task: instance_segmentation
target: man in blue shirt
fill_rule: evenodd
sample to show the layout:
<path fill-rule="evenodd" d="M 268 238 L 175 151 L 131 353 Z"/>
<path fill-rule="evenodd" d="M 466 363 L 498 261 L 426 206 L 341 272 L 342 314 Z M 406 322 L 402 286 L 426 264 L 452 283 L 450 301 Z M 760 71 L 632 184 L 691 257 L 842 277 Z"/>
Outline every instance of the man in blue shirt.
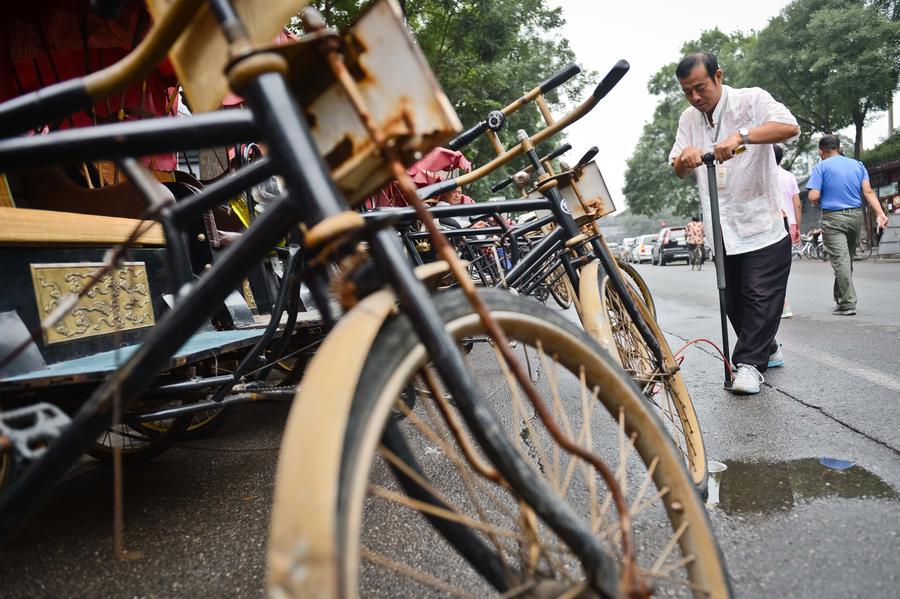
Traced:
<path fill-rule="evenodd" d="M 814 204 L 821 201 L 823 238 L 835 275 L 833 293 L 836 305 L 833 315 L 856 315 L 857 297 L 852 279 L 852 261 L 863 223 L 862 197 L 864 197 L 877 216 L 878 227 L 887 227 L 888 220 L 869 183 L 869 176 L 864 165 L 858 161 L 843 156 L 840 152 L 840 140 L 834 135 L 824 135 L 819 143 L 820 162 L 815 166 L 807 184 L 809 202 Z"/>

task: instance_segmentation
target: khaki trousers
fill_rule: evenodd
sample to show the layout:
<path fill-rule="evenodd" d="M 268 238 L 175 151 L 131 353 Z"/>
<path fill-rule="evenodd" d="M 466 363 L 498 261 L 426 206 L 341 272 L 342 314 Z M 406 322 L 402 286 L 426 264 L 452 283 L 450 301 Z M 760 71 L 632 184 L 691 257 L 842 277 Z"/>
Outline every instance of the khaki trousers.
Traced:
<path fill-rule="evenodd" d="M 823 243 L 829 254 L 830 261 L 835 275 L 833 290 L 834 299 L 839 309 L 855 309 L 857 304 L 857 297 L 852 279 L 853 263 L 853 258 L 860 236 L 862 225 L 863 213 L 862 209 L 852 209 L 844 211 L 823 212 L 822 220 L 823 238 Z"/>

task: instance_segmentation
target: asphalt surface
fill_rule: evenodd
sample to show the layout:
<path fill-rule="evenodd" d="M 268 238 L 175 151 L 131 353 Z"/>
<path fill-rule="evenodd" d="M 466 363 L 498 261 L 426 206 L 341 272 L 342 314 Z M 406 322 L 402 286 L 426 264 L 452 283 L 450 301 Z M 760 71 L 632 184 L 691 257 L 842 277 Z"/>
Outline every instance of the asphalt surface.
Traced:
<path fill-rule="evenodd" d="M 741 399 L 722 389 L 723 369 L 713 350 L 698 344 L 685 350 L 684 375 L 698 411 L 709 458 L 728 464 L 720 489 L 720 503 L 709 509 L 739 597 L 896 597 L 900 586 L 900 506 L 896 492 L 900 487 L 900 326 L 900 263 L 866 261 L 856 264 L 854 279 L 859 297 L 857 317 L 832 316 L 832 272 L 829 264 L 807 260 L 794 262 L 787 292 L 794 318 L 783 319 L 778 336 L 786 362 L 783 368 L 768 370 L 761 394 Z M 721 339 L 715 272 L 709 263 L 698 273 L 679 263 L 664 267 L 643 265 L 638 268 L 654 292 L 660 323 L 674 347 L 695 338 Z M 856 465 L 842 472 L 821 466 L 821 457 L 849 461 Z"/>
<path fill-rule="evenodd" d="M 736 398 L 721 388 L 722 368 L 713 351 L 698 344 L 685 350 L 684 374 L 700 417 L 709 457 L 726 464 L 716 503 L 708 508 L 739 597 L 896 597 L 900 582 L 900 418 L 896 409 L 900 395 L 900 263 L 859 263 L 855 277 L 860 300 L 858 317 L 831 316 L 831 268 L 823 262 L 795 262 L 788 293 L 795 317 L 784 321 L 779 335 L 787 365 L 767 373 L 763 393 L 751 398 Z M 0 551 L 0 597 L 251 597 L 263 595 L 266 543 L 278 446 L 288 404 L 246 405 L 213 437 L 180 445 L 147 464 L 125 469 L 126 546 L 136 559 L 118 561 L 112 554 L 112 470 L 85 460 L 10 546 Z M 660 322 L 674 348 L 695 337 L 719 341 L 718 303 L 711 264 L 698 273 L 680 265 L 638 267 L 654 291 Z M 854 463 L 843 471 L 821 465 L 821 457 Z"/>

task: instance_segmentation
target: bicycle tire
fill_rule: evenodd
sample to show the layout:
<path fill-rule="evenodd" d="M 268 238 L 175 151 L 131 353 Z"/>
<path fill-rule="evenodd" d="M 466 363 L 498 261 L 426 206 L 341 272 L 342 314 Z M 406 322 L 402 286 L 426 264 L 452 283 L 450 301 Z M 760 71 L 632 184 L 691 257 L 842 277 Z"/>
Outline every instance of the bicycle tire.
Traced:
<path fill-rule="evenodd" d="M 571 284 L 562 266 L 560 266 L 550 275 L 557 278 L 556 282 L 549 288 L 550 294 L 560 308 L 567 309 L 571 307 L 573 294 L 571 288 Z"/>
<path fill-rule="evenodd" d="M 230 405 L 219 408 L 215 408 L 193 415 L 186 429 L 178 438 L 182 440 L 193 440 L 208 437 L 221 428 L 233 415 L 237 410 L 239 406 L 235 405 Z"/>
<path fill-rule="evenodd" d="M 648 401 L 653 406 L 684 460 L 698 489 L 705 495 L 708 481 L 708 468 L 701 428 L 688 390 L 670 348 L 655 319 L 644 313 L 644 318 L 663 352 L 663 364 L 659 363 L 634 325 L 621 300 L 609 284 L 609 278 L 604 276 L 599 291 L 604 311 L 607 316 L 621 364 L 638 386 Z M 635 303 L 641 304 L 634 296 Z"/>
<path fill-rule="evenodd" d="M 370 348 L 367 363 L 358 379 L 351 415 L 342 441 L 340 473 L 318 468 L 279 468 L 272 530 L 279 530 L 279 512 L 301 507 L 305 490 L 338 483 L 337 504 L 323 508 L 334 512 L 307 516 L 336 522 L 337 560 L 301 559 L 296 566 L 316 577 L 308 568 L 331 568 L 338 577 L 339 594 L 346 597 L 380 594 L 418 596 L 453 593 L 450 584 L 464 584 L 467 596 L 497 595 L 499 586 L 530 583 L 556 597 L 581 581 L 562 582 L 549 574 L 570 577 L 580 572 L 558 555 L 565 548 L 540 544 L 538 537 L 529 537 L 529 545 L 510 548 L 499 540 L 502 525 L 515 521 L 536 535 L 547 534 L 546 527 L 528 518 L 534 514 L 499 486 L 471 472 L 451 481 L 452 469 L 472 464 L 461 445 L 450 446 L 446 428 L 434 438 L 427 435 L 410 443 L 400 443 L 415 460 L 399 461 L 395 452 L 377 452 L 380 440 L 395 448 L 394 429 L 384 437 L 385 424 L 402 388 L 426 367 L 427 357 L 407 320 L 400 315 L 387 322 Z M 567 405 L 585 405 L 591 426 L 583 426 L 579 440 L 591 442 L 595 416 L 620 432 L 612 437 L 625 444 L 620 479 L 625 480 L 651 463 L 641 481 L 667 489 L 653 509 L 641 511 L 641 560 L 651 564 L 648 545 L 672 545 L 688 562 L 662 556 L 664 561 L 680 571 L 674 576 L 657 577 L 654 581 L 700 596 L 729 596 L 727 573 L 699 496 L 674 448 L 635 387 L 589 338 L 557 313 L 528 300 L 497 290 L 486 290 L 482 296 L 522 356 L 529 344 L 547 350 L 534 356 L 533 375 L 545 382 L 578 379 L 580 400 Z M 500 419 L 526 459 L 560 475 L 563 463 L 539 458 L 535 449 L 545 437 L 526 413 L 518 418 Z M 450 332 L 457 337 L 482 333 L 480 321 L 460 293 L 444 293 L 435 300 Z M 440 503 L 426 503 L 383 486 L 392 469 L 428 492 L 447 489 Z M 442 421 L 433 402 L 420 398 L 420 407 L 398 426 L 405 438 L 420 430 L 426 419 L 436 424 Z M 583 477 L 582 465 L 569 460 L 561 489 L 576 485 L 580 491 L 596 482 L 592 471 Z M 303 594 L 306 579 L 290 576 L 272 580 L 270 562 L 270 593 Z M 291 434 L 312 434 L 317 424 L 305 418 L 302 402 L 295 402 L 290 422 L 300 424 Z M 468 514 L 458 520 L 446 509 L 468 496 L 478 521 Z M 607 515 L 596 495 L 590 495 L 583 509 L 602 520 Z M 596 383 L 605 390 L 594 395 L 605 409 L 588 400 L 585 391 Z M 469 361 L 483 373 L 491 366 L 480 356 Z M 518 405 L 496 395 L 490 408 Z M 633 484 L 636 495 L 656 497 L 644 485 Z M 421 512 L 430 513 L 432 527 L 421 530 Z M 566 370 L 562 374 L 545 363 L 550 355 Z M 491 503 L 489 512 L 474 507 L 478 502 Z M 402 562 L 383 554 L 396 549 Z M 478 380 L 495 384 L 497 377 L 484 376 Z M 656 518 L 670 521 L 672 534 Z M 600 532 L 614 539 L 614 527 Z M 501 518 L 504 508 L 510 508 L 509 521 Z M 297 490 L 291 498 L 286 498 L 283 489 Z M 595 440 L 602 443 L 612 439 L 603 435 Z M 315 480 L 316 475 L 327 477 L 331 482 Z M 608 414 L 622 415 L 619 423 Z M 439 522 L 449 522 L 442 533 Z M 560 568 L 548 572 L 551 562 Z M 452 399 L 443 407 L 453 410 Z M 453 583 L 440 580 L 452 576 Z"/>
<path fill-rule="evenodd" d="M 105 463 L 112 463 L 115 444 L 119 444 L 123 463 L 130 464 L 145 462 L 158 456 L 166 451 L 181 437 L 191 424 L 192 416 L 186 415 L 159 422 L 151 422 L 146 426 L 124 422 L 108 428 L 87 453 L 92 457 Z"/>
<path fill-rule="evenodd" d="M 638 293 L 654 319 L 656 319 L 657 315 L 655 303 L 648 285 L 643 278 L 634 267 L 616 258 L 617 264 L 626 281 L 629 281 Z"/>

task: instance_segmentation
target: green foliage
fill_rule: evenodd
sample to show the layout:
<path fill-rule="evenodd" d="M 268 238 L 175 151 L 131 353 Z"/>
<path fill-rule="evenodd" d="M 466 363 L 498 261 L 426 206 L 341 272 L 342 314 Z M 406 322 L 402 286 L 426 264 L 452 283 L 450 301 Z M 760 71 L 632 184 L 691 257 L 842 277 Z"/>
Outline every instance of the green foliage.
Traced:
<path fill-rule="evenodd" d="M 787 106 L 801 124 L 801 138 L 785 148 L 784 166 L 802 168 L 810 163 L 818 135 L 832 133 L 851 125 L 855 125 L 854 156 L 859 156 L 862 143 L 862 129 L 875 112 L 886 109 L 900 78 L 900 0 L 794 0 L 761 31 L 755 34 L 725 34 L 717 29 L 703 32 L 700 37 L 682 45 L 681 55 L 700 50 L 715 52 L 725 75 L 725 82 L 735 87 L 762 87 Z M 630 207 L 637 213 L 651 215 L 665 208 L 686 216 L 694 210 L 697 194 L 692 183 L 677 180 L 666 160 L 673 142 L 680 113 L 687 106 L 674 75 L 674 61 L 661 69 L 648 81 L 648 90 L 661 98 L 652 120 L 647 124 L 627 165 L 625 193 Z M 894 142 L 887 141 L 878 152 L 865 157 L 891 155 Z"/>
<path fill-rule="evenodd" d="M 564 22 L 561 8 L 551 8 L 545 0 L 407 0 L 401 3 L 409 26 L 435 74 L 466 128 L 485 118 L 489 111 L 503 107 L 573 60 L 574 56 L 567 41 L 558 33 Z M 331 26 L 345 26 L 366 2 L 355 0 L 318 0 L 313 2 Z M 536 107 L 530 107 L 512 116 L 500 138 L 507 145 L 514 143 L 516 130 L 520 128 L 532 133 L 539 129 L 542 122 Z M 495 155 L 485 137 L 463 150 L 467 157 L 476 165 L 489 161 Z M 564 87 L 568 95 L 562 99 L 553 94 L 548 99 L 554 109 L 558 110 L 569 101 L 580 97 L 586 76 L 582 76 Z M 483 179 L 466 188 L 465 192 L 477 200 L 487 199 L 492 181 Z M 539 149 L 542 154 L 563 142 L 558 137 Z"/>
<path fill-rule="evenodd" d="M 878 145 L 869 150 L 862 153 L 860 160 L 868 167 L 876 165 L 880 163 L 900 159 L 900 127 L 894 133 Z"/>
<path fill-rule="evenodd" d="M 829 134 L 852 124 L 857 129 L 853 155 L 858 157 L 861 150 L 863 127 L 875 111 L 886 109 L 897 84 L 900 73 L 900 22 L 888 20 L 885 10 L 892 13 L 897 8 L 887 3 L 866 4 L 853 0 L 795 0 L 760 33 L 758 40 L 748 57 L 749 78 L 787 104 L 806 130 Z"/>

